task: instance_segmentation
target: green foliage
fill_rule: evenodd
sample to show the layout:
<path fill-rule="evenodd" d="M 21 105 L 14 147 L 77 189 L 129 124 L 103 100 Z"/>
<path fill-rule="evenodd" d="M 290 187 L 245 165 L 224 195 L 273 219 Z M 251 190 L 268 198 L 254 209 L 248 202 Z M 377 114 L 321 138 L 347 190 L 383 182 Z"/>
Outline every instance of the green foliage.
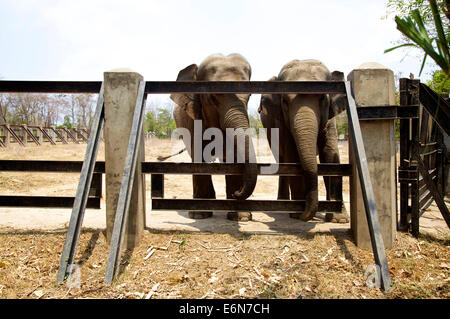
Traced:
<path fill-rule="evenodd" d="M 157 127 L 157 120 L 155 114 L 151 111 L 147 113 L 146 112 L 144 125 L 146 133 L 147 132 L 155 132 Z"/>
<path fill-rule="evenodd" d="M 150 132 L 150 131 L 155 133 L 157 137 L 161 138 L 170 137 L 172 133 L 176 128 L 176 124 L 172 115 L 172 111 L 166 108 L 158 107 L 156 111 L 150 110 L 146 113 L 145 120 L 145 131 Z"/>
<path fill-rule="evenodd" d="M 347 136 L 348 134 L 348 123 L 346 122 L 342 122 L 344 123 L 339 123 L 337 126 L 338 136 L 342 135 Z"/>
<path fill-rule="evenodd" d="M 65 117 L 64 115 L 64 121 L 62 125 L 62 126 L 71 129 L 69 128 L 73 128 L 73 124 L 70 119 L 70 116 L 66 115 Z"/>
<path fill-rule="evenodd" d="M 249 119 L 249 122 L 250 128 L 254 129 L 256 131 L 257 137 L 259 134 L 259 129 L 264 127 L 263 126 L 262 123 L 259 117 L 259 114 L 256 114 L 256 117 L 250 114 L 248 115 Z"/>
<path fill-rule="evenodd" d="M 414 10 L 419 10 L 420 14 L 427 25 L 433 21 L 433 15 L 430 7 L 428 4 L 428 0 L 388 0 L 387 4 L 387 8 L 393 10 L 398 16 L 402 17 L 407 16 Z M 438 3 L 440 5 L 444 4 L 445 0 L 439 0 Z"/>
<path fill-rule="evenodd" d="M 426 84 L 437 93 L 440 94 L 450 94 L 450 77 L 442 71 L 438 70 L 433 73 L 433 77 L 432 80 L 427 81 Z"/>
<path fill-rule="evenodd" d="M 408 46 L 411 47 L 421 48 L 424 53 L 424 57 L 419 75 L 420 75 L 424 67 L 427 56 L 430 56 L 443 71 L 448 75 L 450 75 L 450 60 L 449 45 L 448 43 L 450 39 L 448 29 L 444 31 L 442 20 L 436 0 L 429 0 L 429 9 L 433 15 L 434 25 L 436 32 L 436 36 L 430 36 L 428 31 L 430 28 L 428 24 L 428 28 L 420 10 L 418 9 L 414 9 L 410 11 L 408 16 L 401 17 L 397 15 L 395 19 L 397 25 L 397 29 L 408 38 L 412 41 L 412 42 L 399 45 L 383 51 L 386 53 L 399 48 Z"/>

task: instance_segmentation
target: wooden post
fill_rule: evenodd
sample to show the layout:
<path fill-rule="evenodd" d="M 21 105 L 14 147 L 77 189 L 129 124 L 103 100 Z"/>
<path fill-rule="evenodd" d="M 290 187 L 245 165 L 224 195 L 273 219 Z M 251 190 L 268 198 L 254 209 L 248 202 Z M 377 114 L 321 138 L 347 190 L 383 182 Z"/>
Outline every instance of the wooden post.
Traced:
<path fill-rule="evenodd" d="M 22 141 L 24 144 L 24 146 L 26 146 L 28 142 L 28 135 L 26 131 L 26 125 L 22 125 L 20 126 L 21 130 L 21 135 Z"/>
<path fill-rule="evenodd" d="M 4 143 L 6 147 L 8 147 L 10 143 L 10 134 L 9 130 L 10 128 L 9 124 L 5 124 L 4 127 L 5 140 Z"/>

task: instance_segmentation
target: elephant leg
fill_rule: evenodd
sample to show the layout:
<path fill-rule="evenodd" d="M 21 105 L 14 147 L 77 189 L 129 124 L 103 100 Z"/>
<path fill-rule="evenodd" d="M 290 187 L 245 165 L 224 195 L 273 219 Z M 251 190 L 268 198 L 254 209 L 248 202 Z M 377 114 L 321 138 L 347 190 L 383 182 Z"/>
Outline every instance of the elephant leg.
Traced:
<path fill-rule="evenodd" d="M 227 199 L 232 199 L 234 194 L 236 190 L 239 190 L 243 182 L 242 180 L 242 176 L 236 175 L 227 175 L 225 176 L 226 182 L 226 191 Z M 226 217 L 230 220 L 239 221 L 248 221 L 252 220 L 252 214 L 249 212 L 228 212 Z"/>
<path fill-rule="evenodd" d="M 334 117 L 328 121 L 325 129 L 319 134 L 318 141 L 319 158 L 321 163 L 340 163 L 337 137 L 336 122 Z M 323 176 L 325 186 L 327 195 L 327 200 L 334 200 L 343 201 L 342 192 L 342 176 Z M 341 212 L 334 212 L 326 213 L 325 220 L 328 222 L 341 223 L 345 223 L 349 222 L 349 216 L 344 205 L 342 203 Z"/>
<path fill-rule="evenodd" d="M 192 179 L 193 183 L 193 198 L 213 199 L 216 198 L 211 176 L 209 175 L 193 175 Z M 174 112 L 174 117 L 176 122 L 177 128 L 185 128 L 189 130 L 191 139 L 190 141 L 183 139 L 184 143 L 188 149 L 189 155 L 193 158 L 192 150 L 194 150 L 194 122 L 184 110 L 177 106 Z M 213 212 L 203 212 L 189 211 L 189 217 L 193 219 L 202 219 L 207 218 L 212 216 Z"/>
<path fill-rule="evenodd" d="M 215 192 L 212 181 L 211 175 L 193 175 L 193 197 L 201 199 L 215 199 L 216 197 Z M 189 217 L 193 219 L 202 219 L 207 218 L 212 216 L 213 212 L 203 212 L 189 211 Z"/>

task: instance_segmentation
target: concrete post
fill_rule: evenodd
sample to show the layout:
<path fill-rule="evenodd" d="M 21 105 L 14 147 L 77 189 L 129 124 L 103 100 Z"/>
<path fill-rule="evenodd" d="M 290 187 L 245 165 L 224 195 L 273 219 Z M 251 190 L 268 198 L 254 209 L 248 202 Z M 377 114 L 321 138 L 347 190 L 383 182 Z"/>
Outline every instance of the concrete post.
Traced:
<path fill-rule="evenodd" d="M 396 185 L 395 181 L 396 165 L 395 159 L 396 153 L 394 120 L 360 120 L 360 125 L 372 183 L 383 240 L 386 248 L 391 248 L 396 236 Z M 380 106 L 395 105 L 395 89 L 393 71 L 377 63 L 364 63 L 349 74 L 347 78 L 351 83 L 356 104 L 361 107 L 368 106 Z M 371 243 L 357 169 L 353 164 L 353 174 L 350 180 L 350 193 L 351 227 L 357 246 L 366 249 L 371 249 Z M 349 155 L 350 162 L 354 163 L 355 156 L 350 142 Z"/>
<path fill-rule="evenodd" d="M 110 243 L 112 233 L 114 226 L 114 222 L 125 161 L 136 102 L 138 86 L 138 82 L 144 78 L 141 75 L 130 70 L 124 69 L 118 69 L 104 73 L 104 94 L 105 116 L 104 134 L 105 148 L 106 221 L 107 229 L 107 239 Z M 145 161 L 144 140 L 142 137 L 139 147 L 138 163 L 136 169 L 127 222 L 124 241 L 124 248 L 129 249 L 133 248 L 138 244 L 145 225 L 145 181 L 144 176 L 141 172 L 141 166 L 140 161 Z"/>
<path fill-rule="evenodd" d="M 25 146 L 28 144 L 28 135 L 26 131 L 27 126 L 26 124 L 21 126 L 21 134 L 22 140 Z"/>

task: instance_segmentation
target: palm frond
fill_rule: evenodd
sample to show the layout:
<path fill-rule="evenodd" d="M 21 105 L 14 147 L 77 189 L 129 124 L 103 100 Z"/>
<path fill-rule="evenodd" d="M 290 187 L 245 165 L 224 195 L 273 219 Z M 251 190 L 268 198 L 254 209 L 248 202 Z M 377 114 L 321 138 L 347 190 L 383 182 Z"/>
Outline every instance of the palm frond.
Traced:
<path fill-rule="evenodd" d="M 429 56 L 438 64 L 447 75 L 450 75 L 449 35 L 444 32 L 441 19 L 436 2 L 436 0 L 429 0 L 438 36 L 438 38 L 430 38 L 424 22 L 419 10 L 417 9 L 411 11 L 409 16 L 403 17 L 396 16 L 395 21 L 397 25 L 397 29 L 413 42 L 400 45 L 387 49 L 383 52 L 387 53 L 402 47 L 410 46 L 414 46 L 422 48 L 425 54 L 421 67 L 420 72 L 421 73 L 424 67 L 426 59 Z"/>

